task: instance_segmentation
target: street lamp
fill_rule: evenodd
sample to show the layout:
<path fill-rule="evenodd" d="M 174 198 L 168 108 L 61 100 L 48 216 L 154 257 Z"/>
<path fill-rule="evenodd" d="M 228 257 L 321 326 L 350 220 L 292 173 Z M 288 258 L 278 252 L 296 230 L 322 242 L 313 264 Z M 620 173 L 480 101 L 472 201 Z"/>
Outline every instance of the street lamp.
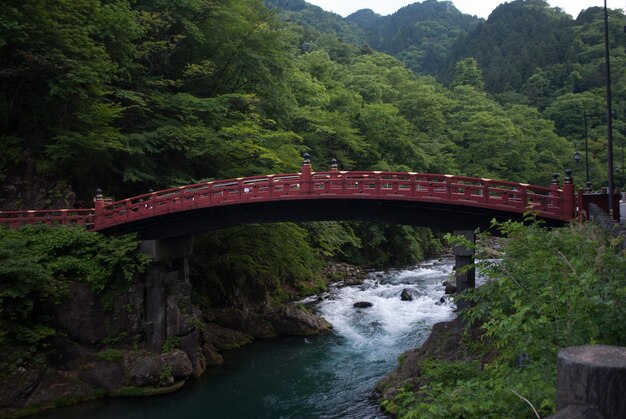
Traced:
<path fill-rule="evenodd" d="M 573 157 L 576 163 L 576 165 L 578 165 L 580 161 L 581 157 L 580 153 L 578 152 L 580 151 L 575 151 L 574 155 Z"/>

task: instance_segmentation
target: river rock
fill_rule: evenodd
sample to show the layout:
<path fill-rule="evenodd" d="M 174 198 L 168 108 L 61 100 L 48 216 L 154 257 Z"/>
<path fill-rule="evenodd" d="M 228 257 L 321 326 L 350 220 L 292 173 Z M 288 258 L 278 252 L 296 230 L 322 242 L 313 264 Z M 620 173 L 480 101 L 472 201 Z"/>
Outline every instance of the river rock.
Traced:
<path fill-rule="evenodd" d="M 55 335 L 49 339 L 49 348 L 46 354 L 46 357 L 51 368 L 65 371 L 74 370 L 78 370 L 85 362 L 89 362 L 96 351 L 93 347 L 82 345 L 72 341 L 61 335 Z"/>
<path fill-rule="evenodd" d="M 456 281 L 452 282 L 447 280 L 442 283 L 445 287 L 445 294 L 455 294 L 457 290 L 456 283 Z"/>
<path fill-rule="evenodd" d="M 362 302 L 357 302 L 353 304 L 353 307 L 358 308 L 368 308 L 373 306 L 373 303 L 364 301 L 360 301 Z"/>
<path fill-rule="evenodd" d="M 191 362 L 189 358 L 185 352 L 181 350 L 175 350 L 170 352 L 169 352 L 162 355 L 165 361 L 169 367 L 172 375 L 176 380 L 184 379 L 188 377 L 193 374 L 194 370 Z"/>
<path fill-rule="evenodd" d="M 215 348 L 220 351 L 238 348 L 253 342 L 253 336 L 238 331 L 220 326 L 215 323 L 205 323 L 204 340 L 209 343 Z"/>
<path fill-rule="evenodd" d="M 413 296 L 410 290 L 405 288 L 405 289 L 402 290 L 400 297 L 402 301 L 411 301 L 413 300 Z"/>
<path fill-rule="evenodd" d="M 202 347 L 202 352 L 204 356 L 205 364 L 207 368 L 216 366 L 224 364 L 224 359 L 210 343 L 205 343 Z"/>
<path fill-rule="evenodd" d="M 268 312 L 266 316 L 271 323 L 278 334 L 288 336 L 307 336 L 319 334 L 332 328 L 332 326 L 324 319 L 312 313 L 307 312 L 295 306 L 290 305 Z"/>
<path fill-rule="evenodd" d="M 204 358 L 202 357 L 200 345 L 200 335 L 199 331 L 195 330 L 182 338 L 181 339 L 181 350 L 185 353 L 191 364 L 193 370 L 193 374 L 197 379 L 205 370 L 206 366 Z"/>
<path fill-rule="evenodd" d="M 43 377 L 43 372 L 35 366 L 20 367 L 9 374 L 2 374 L 0 381 L 0 417 L 4 416 L 4 409 L 13 406 L 18 406 L 22 405 L 38 386 Z"/>
<path fill-rule="evenodd" d="M 401 357 L 403 361 L 399 363 L 395 370 L 377 382 L 375 389 L 385 400 L 393 400 L 396 395 L 405 388 L 417 389 L 426 383 L 427 379 L 423 377 L 420 366 L 422 361 L 426 359 L 467 362 L 473 360 L 470 354 L 463 345 L 466 338 L 465 330 L 459 317 L 450 321 L 433 324 L 432 332 L 422 346 L 405 352 Z M 472 328 L 471 333 L 472 339 L 479 339 L 482 332 L 479 328 Z M 492 355 L 488 353 L 479 361 L 483 362 Z"/>
<path fill-rule="evenodd" d="M 71 340 L 86 345 L 94 344 L 111 337 L 125 336 L 129 342 L 143 333 L 142 317 L 144 292 L 142 284 L 135 284 L 127 291 L 117 296 L 113 302 L 113 310 L 104 308 L 101 296 L 94 294 L 88 283 L 75 281 L 69 285 L 69 298 L 65 299 L 62 304 L 49 306 L 50 313 L 55 319 L 55 325 L 59 332 Z"/>
<path fill-rule="evenodd" d="M 269 321 L 258 313 L 243 310 L 237 308 L 232 307 L 215 310 L 213 310 L 214 322 L 221 326 L 239 331 L 257 338 L 272 338 L 278 335 Z"/>
<path fill-rule="evenodd" d="M 101 360 L 96 360 L 86 364 L 79 370 L 79 378 L 83 381 L 97 388 L 103 388 L 110 392 L 117 390 L 123 386 L 124 382 L 124 369 L 120 362 Z"/>
<path fill-rule="evenodd" d="M 77 371 L 56 371 L 52 370 L 47 372 L 43 379 L 25 403 L 25 407 L 41 407 L 55 404 L 68 404 L 90 399 L 95 397 L 93 387 L 79 379 Z"/>
<path fill-rule="evenodd" d="M 52 313 L 56 320 L 57 328 L 68 336 L 68 338 L 74 341 L 86 343 L 94 343 L 107 337 L 107 331 L 104 324 L 108 316 L 104 311 L 100 309 L 98 301 L 91 290 L 88 283 L 84 282 L 72 282 L 69 286 L 70 297 L 65 300 L 62 304 L 54 306 Z"/>
<path fill-rule="evenodd" d="M 158 356 L 151 356 L 147 355 L 138 359 L 130 368 L 127 373 L 128 375 L 128 380 L 131 385 L 138 386 L 157 386 L 163 383 L 162 374 L 166 369 L 167 365 L 164 359 Z"/>

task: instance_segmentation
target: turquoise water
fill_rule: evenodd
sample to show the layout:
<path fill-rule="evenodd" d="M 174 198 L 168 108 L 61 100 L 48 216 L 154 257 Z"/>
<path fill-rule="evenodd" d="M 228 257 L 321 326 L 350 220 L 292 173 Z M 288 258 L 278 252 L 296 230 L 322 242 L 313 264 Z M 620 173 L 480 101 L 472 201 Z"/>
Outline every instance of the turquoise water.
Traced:
<path fill-rule="evenodd" d="M 373 273 L 363 286 L 330 289 L 323 302 L 315 304 L 317 310 L 334 325 L 334 330 L 322 336 L 303 338 L 283 338 L 257 342 L 249 346 L 225 353 L 225 364 L 175 393 L 151 398 L 103 400 L 57 410 L 40 416 L 42 418 L 94 418 L 98 419 L 179 418 L 183 419 L 206 418 L 369 418 L 385 417 L 380 411 L 373 390 L 375 383 L 394 368 L 399 354 L 422 343 L 427 336 L 433 323 L 452 318 L 452 308 L 449 303 L 438 303 L 444 292 L 441 283 L 451 271 L 451 261 L 427 263 L 409 270 L 386 273 Z M 405 287 L 413 291 L 415 297 L 413 301 L 401 301 L 399 295 Z M 374 303 L 370 309 L 354 309 L 353 304 L 357 301 L 368 301 Z"/>

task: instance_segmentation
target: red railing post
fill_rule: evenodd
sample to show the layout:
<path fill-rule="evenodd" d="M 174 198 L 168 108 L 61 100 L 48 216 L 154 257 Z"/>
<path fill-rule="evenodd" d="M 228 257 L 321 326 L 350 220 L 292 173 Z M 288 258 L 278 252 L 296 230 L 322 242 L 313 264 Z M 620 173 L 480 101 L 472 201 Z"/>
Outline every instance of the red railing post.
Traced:
<path fill-rule="evenodd" d="M 102 191 L 99 187 L 96 191 L 96 194 L 94 198 L 94 214 L 93 221 L 94 225 L 93 226 L 94 230 L 98 230 L 98 229 L 102 222 L 102 214 L 104 207 L 104 200 Z"/>
<path fill-rule="evenodd" d="M 481 182 L 482 189 L 481 193 L 482 191 L 483 202 L 486 204 L 490 203 L 489 202 L 490 193 L 489 191 L 490 185 L 489 181 L 485 180 L 486 179 L 481 179 L 482 183 Z"/>
<path fill-rule="evenodd" d="M 572 173 L 571 169 L 565 169 L 565 177 L 563 187 L 563 214 L 564 220 L 571 220 L 575 218 L 575 194 Z"/>
<path fill-rule="evenodd" d="M 307 152 L 303 154 L 304 159 L 301 167 L 300 184 L 300 194 L 311 194 L 312 170 L 310 156 Z"/>
<path fill-rule="evenodd" d="M 583 222 L 587 220 L 587 210 L 584 206 L 584 193 L 583 189 L 578 189 L 577 194 L 577 211 L 576 215 L 578 220 L 579 221 Z"/>
<path fill-rule="evenodd" d="M 558 196 L 558 191 L 560 189 L 559 174 L 554 172 L 552 175 L 551 188 L 557 192 L 549 192 L 549 198 L 547 204 L 548 207 L 559 208 L 561 212 L 563 209 L 563 203 L 561 199 L 557 204 L 555 197 Z"/>
<path fill-rule="evenodd" d="M 333 182 L 333 181 L 339 177 L 338 163 L 337 161 L 334 157 L 331 161 L 330 168 L 330 179 L 326 179 L 325 182 L 325 192 L 330 193 L 332 188 Z"/>

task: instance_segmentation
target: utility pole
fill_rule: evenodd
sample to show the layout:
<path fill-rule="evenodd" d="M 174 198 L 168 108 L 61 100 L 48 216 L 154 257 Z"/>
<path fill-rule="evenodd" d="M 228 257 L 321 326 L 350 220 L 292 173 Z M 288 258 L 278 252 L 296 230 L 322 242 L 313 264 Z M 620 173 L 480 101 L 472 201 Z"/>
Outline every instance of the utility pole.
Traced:
<path fill-rule="evenodd" d="M 611 76 L 610 69 L 609 46 L 608 23 L 608 17 L 607 0 L 604 0 L 604 32 L 605 54 L 605 67 L 606 85 L 607 129 L 607 149 L 608 181 L 608 193 L 609 215 L 613 218 L 613 193 L 614 189 L 613 174 L 613 155 L 612 132 L 612 110 L 611 87 Z"/>

